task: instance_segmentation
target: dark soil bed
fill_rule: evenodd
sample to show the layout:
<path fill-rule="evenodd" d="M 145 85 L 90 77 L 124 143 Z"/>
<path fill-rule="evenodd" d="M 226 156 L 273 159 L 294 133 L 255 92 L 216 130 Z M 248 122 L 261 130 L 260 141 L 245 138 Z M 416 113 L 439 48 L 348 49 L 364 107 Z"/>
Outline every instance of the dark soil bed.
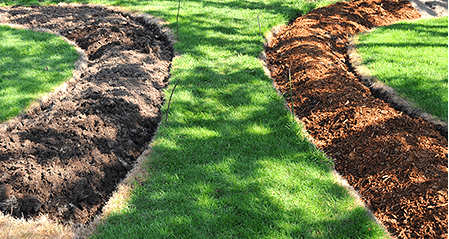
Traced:
<path fill-rule="evenodd" d="M 161 118 L 160 107 L 163 101 L 161 91 L 166 85 L 173 56 L 173 47 L 168 35 L 160 28 L 155 19 L 145 15 L 140 15 L 98 6 L 82 5 L 65 5 L 61 6 L 0 8 L 0 23 L 16 24 L 31 28 L 42 28 L 49 29 L 64 36 L 83 49 L 88 58 L 86 67 L 63 89 L 53 93 L 50 99 L 43 100 L 41 104 L 20 117 L 4 123 L 0 127 L 0 209 L 5 213 L 27 218 L 47 214 L 53 219 L 82 223 L 86 223 L 99 213 L 120 180 L 124 178 L 138 157 L 148 146 L 157 128 Z"/>
<path fill-rule="evenodd" d="M 447 139 L 441 135 L 434 125 L 418 117 L 411 117 L 404 113 L 393 108 L 389 103 L 374 97 L 372 92 L 355 74 L 349 61 L 348 53 L 350 36 L 378 26 L 391 24 L 399 20 L 420 18 L 419 14 L 407 1 L 393 0 L 362 0 L 360 1 L 342 2 L 323 8 L 317 9 L 306 15 L 298 18 L 288 26 L 281 29 L 272 37 L 266 49 L 267 65 L 278 89 L 285 95 L 290 106 L 294 105 L 294 113 L 303 123 L 317 146 L 335 160 L 335 168 L 361 195 L 366 204 L 393 235 L 402 238 L 447 238 L 448 226 L 447 222 L 448 202 Z M 290 100 L 289 71 L 291 76 L 293 96 Z"/>

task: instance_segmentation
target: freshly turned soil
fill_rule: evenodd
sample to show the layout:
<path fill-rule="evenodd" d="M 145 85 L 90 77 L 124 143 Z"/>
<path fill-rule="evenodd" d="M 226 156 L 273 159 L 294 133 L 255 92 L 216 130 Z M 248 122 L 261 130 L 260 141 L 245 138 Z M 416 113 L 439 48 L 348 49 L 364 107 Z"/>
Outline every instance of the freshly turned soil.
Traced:
<path fill-rule="evenodd" d="M 361 195 L 366 204 L 391 234 L 399 238 L 446 238 L 448 231 L 447 215 L 448 209 L 448 177 L 447 164 L 448 160 L 447 139 L 441 135 L 434 125 L 418 117 L 411 117 L 404 113 L 395 109 L 383 100 L 376 98 L 357 76 L 350 63 L 348 53 L 350 36 L 370 29 L 376 26 L 388 25 L 400 20 L 415 19 L 421 16 L 407 1 L 393 0 L 360 0 L 339 3 L 315 10 L 301 17 L 274 33 L 266 49 L 267 66 L 278 90 L 284 94 L 289 106 L 294 109 L 295 114 L 304 124 L 315 144 L 335 160 L 335 168 Z M 290 98 L 290 85 L 290 76 L 294 96 Z"/>
<path fill-rule="evenodd" d="M 167 84 L 172 60 L 174 55 L 172 43 L 166 32 L 150 16 L 133 14 L 100 6 L 86 5 L 63 5 L 65 6 L 27 7 L 14 6 L 0 9 L 0 23 L 16 24 L 31 28 L 45 28 L 61 35 L 76 43 L 87 55 L 87 65 L 77 73 L 75 78 L 26 113 L 0 125 L 0 211 L 18 217 L 30 218 L 47 213 L 52 219 L 80 223 L 86 223 L 99 213 L 120 180 L 124 178 L 140 154 L 148 147 L 161 119 L 160 107 L 163 102 L 161 91 Z"/>

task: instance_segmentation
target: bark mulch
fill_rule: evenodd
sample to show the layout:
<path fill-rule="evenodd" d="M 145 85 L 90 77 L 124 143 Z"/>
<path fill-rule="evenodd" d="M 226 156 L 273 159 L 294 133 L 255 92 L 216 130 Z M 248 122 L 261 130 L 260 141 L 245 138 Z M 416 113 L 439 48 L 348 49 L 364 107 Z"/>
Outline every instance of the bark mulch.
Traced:
<path fill-rule="evenodd" d="M 172 43 L 166 32 L 150 17 L 93 5 L 62 5 L 64 6 L 26 7 L 0 7 L 0 23 L 16 24 L 31 28 L 45 28 L 61 35 L 76 43 L 86 54 L 88 59 L 85 68 L 78 72 L 75 78 L 40 104 L 21 116 L 0 125 L 0 211 L 18 217 L 34 217 L 40 214 L 48 214 L 51 219 L 81 223 L 86 223 L 99 213 L 120 180 L 124 178 L 142 152 L 148 147 L 161 119 L 160 107 L 163 101 L 161 90 L 168 82 L 171 60 L 174 56 Z"/>
<path fill-rule="evenodd" d="M 448 230 L 447 216 L 448 210 L 448 164 L 447 138 L 442 136 L 434 125 L 418 117 L 412 117 L 394 108 L 388 103 L 375 97 L 354 71 L 349 61 L 350 36 L 370 29 L 377 26 L 388 25 L 400 20 L 415 19 L 421 16 L 407 1 L 393 0 L 357 0 L 349 2 L 340 2 L 330 6 L 314 10 L 275 32 L 266 49 L 267 66 L 277 87 L 294 109 L 294 113 L 304 124 L 315 144 L 335 160 L 335 168 L 361 195 L 366 204 L 393 235 L 399 238 L 446 238 Z M 289 75 L 291 75 L 293 96 L 290 100 L 290 88 Z"/>

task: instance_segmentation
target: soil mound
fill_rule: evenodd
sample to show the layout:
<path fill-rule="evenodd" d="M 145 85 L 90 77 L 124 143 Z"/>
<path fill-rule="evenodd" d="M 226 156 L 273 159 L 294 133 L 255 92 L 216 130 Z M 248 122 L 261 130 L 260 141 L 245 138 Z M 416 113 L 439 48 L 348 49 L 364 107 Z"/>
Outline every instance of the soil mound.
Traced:
<path fill-rule="evenodd" d="M 157 128 L 161 118 L 160 106 L 164 102 L 160 91 L 166 86 L 169 76 L 169 71 L 174 53 L 172 43 L 167 35 L 151 17 L 111 9 L 100 6 L 84 5 L 66 5 L 60 6 L 0 8 L 0 23 L 23 25 L 28 28 L 46 28 L 67 38 L 83 49 L 88 58 L 86 67 L 73 81 L 31 110 L 17 118 L 4 123 L 0 128 L 0 210 L 17 217 L 34 217 L 40 214 L 48 214 L 53 219 L 85 223 L 101 212 L 102 207 L 111 195 L 118 182 L 123 179 L 138 157 L 148 146 Z"/>
<path fill-rule="evenodd" d="M 348 55 L 349 41 L 350 36 L 377 26 L 386 25 L 402 20 L 420 18 L 419 14 L 408 1 L 394 0 L 357 0 L 349 2 L 340 2 L 333 5 L 315 10 L 304 16 L 300 17 L 274 34 L 266 49 L 267 65 L 278 89 L 284 94 L 290 106 L 294 108 L 294 113 L 304 124 L 317 146 L 335 159 L 335 168 L 360 194 L 367 205 L 392 234 L 400 238 L 447 238 L 448 185 L 447 156 L 447 141 L 433 125 L 418 117 L 413 118 L 395 109 L 389 104 L 375 97 L 352 70 Z M 294 97 L 290 98 L 290 75 Z"/>

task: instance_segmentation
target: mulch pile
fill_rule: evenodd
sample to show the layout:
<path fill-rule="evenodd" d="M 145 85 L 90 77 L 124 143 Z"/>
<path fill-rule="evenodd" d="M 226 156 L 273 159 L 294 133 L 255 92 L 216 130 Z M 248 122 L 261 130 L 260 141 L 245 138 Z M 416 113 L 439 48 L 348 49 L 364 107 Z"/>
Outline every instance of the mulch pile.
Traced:
<path fill-rule="evenodd" d="M 447 216 L 448 210 L 448 177 L 447 164 L 448 160 L 447 139 L 441 135 L 434 125 L 417 117 L 411 117 L 395 109 L 383 100 L 374 97 L 369 88 L 358 78 L 349 61 L 350 36 L 370 29 L 377 26 L 388 25 L 400 20 L 415 19 L 421 16 L 407 1 L 393 0 L 358 0 L 349 2 L 342 2 L 315 10 L 304 16 L 300 17 L 274 34 L 266 49 L 267 65 L 278 89 L 285 95 L 289 105 L 293 107 L 295 115 L 302 121 L 316 145 L 335 160 L 335 168 L 361 195 L 366 204 L 393 235 L 402 238 L 446 238 L 448 230 Z M 290 76 L 294 95 L 290 100 Z"/>
<path fill-rule="evenodd" d="M 99 213 L 120 180 L 124 178 L 142 152 L 148 147 L 161 119 L 160 107 L 163 102 L 161 91 L 167 84 L 172 60 L 174 55 L 172 43 L 165 30 L 161 29 L 154 19 L 148 16 L 129 13 L 100 6 L 82 5 L 66 5 L 62 6 L 0 8 L 0 23 L 17 24 L 30 28 L 46 28 L 58 33 L 76 43 L 86 54 L 88 59 L 85 68 L 76 73 L 77 77 L 22 116 L 0 125 L 0 211 L 18 217 L 34 217 L 40 214 L 47 214 L 53 219 L 82 223 L 86 223 Z"/>

